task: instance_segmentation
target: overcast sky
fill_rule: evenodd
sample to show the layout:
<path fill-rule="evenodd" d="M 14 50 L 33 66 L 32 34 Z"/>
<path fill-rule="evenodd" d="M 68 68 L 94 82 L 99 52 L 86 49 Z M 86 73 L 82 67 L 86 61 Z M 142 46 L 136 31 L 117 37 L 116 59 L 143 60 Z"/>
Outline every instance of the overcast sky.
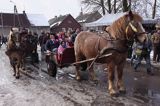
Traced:
<path fill-rule="evenodd" d="M 0 12 L 13 12 L 14 10 L 13 11 L 14 4 L 16 5 L 19 13 L 22 13 L 23 9 L 24 11 L 25 9 L 26 13 L 43 14 L 44 14 L 47 19 L 53 18 L 53 17 L 57 15 L 57 16 L 62 15 L 69 14 L 69 13 L 74 17 L 78 16 L 79 12 L 80 14 L 81 9 L 80 0 L 11 0 L 12 1 L 14 2 L 10 2 L 10 0 L 6 0 L 0 0 Z"/>

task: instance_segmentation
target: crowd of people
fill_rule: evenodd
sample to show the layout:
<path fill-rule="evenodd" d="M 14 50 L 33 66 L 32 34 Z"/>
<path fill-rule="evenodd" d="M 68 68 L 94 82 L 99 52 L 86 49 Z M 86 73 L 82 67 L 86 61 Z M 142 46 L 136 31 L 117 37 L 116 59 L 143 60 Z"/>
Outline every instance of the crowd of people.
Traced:
<path fill-rule="evenodd" d="M 60 56 L 63 52 L 66 49 L 64 48 L 68 48 L 73 47 L 75 39 L 77 35 L 80 31 L 81 30 L 77 29 L 75 30 L 70 30 L 66 32 L 60 31 L 62 32 L 54 33 L 47 33 L 49 32 L 45 33 L 44 30 L 39 37 L 39 43 L 41 48 L 41 52 L 45 52 L 43 51 L 49 52 L 53 52 L 57 53 L 58 57 L 58 60 L 62 59 L 60 57 Z"/>

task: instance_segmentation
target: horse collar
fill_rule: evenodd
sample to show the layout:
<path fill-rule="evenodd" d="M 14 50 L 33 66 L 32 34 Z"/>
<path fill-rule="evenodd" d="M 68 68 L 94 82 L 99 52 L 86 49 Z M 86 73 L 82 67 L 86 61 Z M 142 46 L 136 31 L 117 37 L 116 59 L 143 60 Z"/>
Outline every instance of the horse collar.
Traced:
<path fill-rule="evenodd" d="M 129 41 L 126 39 L 110 39 L 109 37 L 109 39 L 105 36 L 101 36 L 101 38 L 105 39 L 106 41 L 110 41 L 109 42 L 112 46 L 113 47 L 108 47 L 111 49 L 116 51 L 120 53 L 124 53 L 127 52 L 130 45 L 130 41 Z M 123 42 L 121 43 L 125 46 L 122 46 L 124 48 L 120 49 L 119 48 L 119 47 L 118 47 L 117 46 L 118 41 L 119 42 Z M 119 46 L 120 46 L 119 44 L 118 46 Z"/>

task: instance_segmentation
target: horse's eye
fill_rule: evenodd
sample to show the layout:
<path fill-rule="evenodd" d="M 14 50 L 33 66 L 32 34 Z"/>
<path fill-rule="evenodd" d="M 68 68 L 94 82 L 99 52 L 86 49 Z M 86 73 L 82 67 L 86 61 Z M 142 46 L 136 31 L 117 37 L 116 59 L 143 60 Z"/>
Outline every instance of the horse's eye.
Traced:
<path fill-rule="evenodd" d="M 135 24 L 135 22 L 133 21 L 131 21 L 131 24 Z"/>
<path fill-rule="evenodd" d="M 132 25 L 135 25 L 133 26 L 138 27 L 138 23 L 133 21 L 131 21 Z"/>

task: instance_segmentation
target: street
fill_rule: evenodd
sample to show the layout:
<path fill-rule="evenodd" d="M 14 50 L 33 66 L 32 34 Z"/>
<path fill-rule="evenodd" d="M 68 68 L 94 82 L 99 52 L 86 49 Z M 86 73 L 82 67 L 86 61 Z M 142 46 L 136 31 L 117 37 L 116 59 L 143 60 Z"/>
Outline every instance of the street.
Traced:
<path fill-rule="evenodd" d="M 104 69 L 103 65 L 96 64 L 95 68 L 97 76 L 99 80 L 98 84 L 94 84 L 93 82 L 89 81 L 87 76 L 87 72 L 82 72 L 83 80 L 79 82 L 75 80 L 75 67 L 67 67 L 62 69 L 58 69 L 58 74 L 56 78 L 50 77 L 46 72 L 46 64 L 42 61 L 38 64 L 32 65 L 28 63 L 27 66 L 26 71 L 29 75 L 22 73 L 20 79 L 16 79 L 13 75 L 13 71 L 10 65 L 8 57 L 5 54 L 5 44 L 0 49 L 0 57 L 1 55 L 0 62 L 0 106 L 160 106 L 160 67 L 157 65 L 155 68 L 153 65 L 153 72 L 156 74 L 153 76 L 148 76 L 144 64 L 139 68 L 140 72 L 134 72 L 133 68 L 127 63 L 124 70 L 124 77 L 125 85 L 127 90 L 126 94 L 122 95 L 118 97 L 111 97 L 107 90 L 107 73 Z M 42 58 L 42 56 L 39 57 Z M 39 59 L 42 60 L 44 59 Z"/>

